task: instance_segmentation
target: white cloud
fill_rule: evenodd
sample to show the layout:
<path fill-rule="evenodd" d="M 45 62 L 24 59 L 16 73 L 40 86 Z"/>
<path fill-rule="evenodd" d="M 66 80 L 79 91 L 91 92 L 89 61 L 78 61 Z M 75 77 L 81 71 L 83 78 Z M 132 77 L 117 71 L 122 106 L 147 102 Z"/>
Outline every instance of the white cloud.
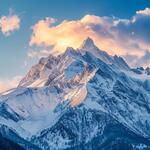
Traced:
<path fill-rule="evenodd" d="M 27 54 L 29 58 L 39 58 L 48 56 L 50 54 L 50 50 L 47 49 L 43 49 L 38 51 L 34 50 L 29 50 L 29 52 Z"/>
<path fill-rule="evenodd" d="M 12 32 L 19 29 L 20 27 L 20 20 L 19 16 L 15 15 L 11 15 L 11 14 L 8 16 L 2 16 L 0 19 L 0 27 L 2 32 L 5 36 L 9 36 Z"/>

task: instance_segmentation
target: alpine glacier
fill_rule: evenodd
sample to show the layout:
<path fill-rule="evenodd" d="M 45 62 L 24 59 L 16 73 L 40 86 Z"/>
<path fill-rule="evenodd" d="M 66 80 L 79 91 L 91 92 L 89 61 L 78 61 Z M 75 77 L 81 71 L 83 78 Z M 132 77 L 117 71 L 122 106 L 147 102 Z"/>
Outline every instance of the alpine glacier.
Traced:
<path fill-rule="evenodd" d="M 0 99 L 0 139 L 5 138 L 26 150 L 35 150 L 39 149 L 44 150 L 118 150 L 145 150 L 150 149 L 150 68 L 145 69 L 141 67 L 137 68 L 132 68 L 125 62 L 123 58 L 116 55 L 112 56 L 96 47 L 92 39 L 87 38 L 79 48 L 75 49 L 68 47 L 64 53 L 57 56 L 50 55 L 45 58 L 41 58 L 38 63 L 34 66 L 20 82 L 17 88 L 11 90 L 1 94 Z"/>

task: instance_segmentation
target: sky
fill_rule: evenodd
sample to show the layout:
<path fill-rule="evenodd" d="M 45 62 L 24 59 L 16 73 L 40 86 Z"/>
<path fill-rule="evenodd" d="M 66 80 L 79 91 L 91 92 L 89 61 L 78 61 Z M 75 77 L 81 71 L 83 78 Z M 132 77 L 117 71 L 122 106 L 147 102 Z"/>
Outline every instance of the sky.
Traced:
<path fill-rule="evenodd" d="M 110 54 L 115 55 L 113 54 L 121 55 L 132 66 L 150 66 L 150 4 L 150 0 L 74 0 L 76 1 L 70 0 L 0 0 L 0 92 L 17 84 L 20 79 L 25 75 L 31 66 L 37 62 L 40 57 L 47 55 L 52 52 L 60 53 L 64 52 L 67 46 L 71 46 L 75 48 L 79 47 L 84 39 L 88 36 L 91 37 L 99 48 L 106 51 Z"/>

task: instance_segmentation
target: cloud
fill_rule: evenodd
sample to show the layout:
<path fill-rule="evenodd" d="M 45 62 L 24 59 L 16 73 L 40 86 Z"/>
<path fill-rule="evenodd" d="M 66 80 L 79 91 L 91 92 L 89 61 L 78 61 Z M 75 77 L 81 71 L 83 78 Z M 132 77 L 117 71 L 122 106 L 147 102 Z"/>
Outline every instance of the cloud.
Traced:
<path fill-rule="evenodd" d="M 146 51 L 144 55 L 140 58 L 139 57 L 139 61 L 136 61 L 139 63 L 137 64 L 138 66 L 141 65 L 145 67 L 150 66 L 150 52 L 148 51 Z"/>
<path fill-rule="evenodd" d="M 50 54 L 50 50 L 47 49 L 43 49 L 38 51 L 36 50 L 29 50 L 28 54 L 27 54 L 29 58 L 39 58 L 48 56 Z"/>
<path fill-rule="evenodd" d="M 132 62 L 132 65 L 135 66 L 142 66 L 146 68 L 148 66 L 150 66 L 150 52 L 148 51 L 146 51 L 143 56 L 139 57 L 136 55 L 125 55 L 124 57 L 127 62 Z"/>
<path fill-rule="evenodd" d="M 104 17 L 92 15 L 87 15 L 82 18 L 78 20 L 63 20 L 60 24 L 56 24 L 56 20 L 52 18 L 48 18 L 38 21 L 32 28 L 33 31 L 30 42 L 30 46 L 43 47 L 46 49 L 47 47 L 52 46 L 55 52 L 61 53 L 65 51 L 66 47 L 70 46 L 74 48 L 78 48 L 86 37 L 91 37 L 99 48 L 106 51 L 110 54 L 115 54 L 123 56 L 137 56 L 134 58 L 142 58 L 145 54 L 145 52 L 150 52 L 150 17 L 149 13 L 150 9 L 146 8 L 145 10 L 141 10 L 136 12 L 134 16 L 130 19 L 124 19 L 104 16 Z M 137 64 L 136 60 L 128 62 L 132 65 Z"/>
<path fill-rule="evenodd" d="M 0 79 L 0 93 L 1 93 L 15 87 L 17 87 L 18 84 L 22 77 L 23 76 L 16 76 L 10 79 Z"/>
<path fill-rule="evenodd" d="M 11 14 L 7 16 L 2 16 L 0 19 L 0 27 L 2 32 L 5 36 L 9 36 L 12 32 L 19 29 L 20 27 L 20 20 L 19 16 L 15 15 L 11 15 Z"/>
<path fill-rule="evenodd" d="M 150 9 L 148 8 L 143 9 L 145 10 L 140 10 L 135 13 L 145 15 L 150 15 Z"/>
<path fill-rule="evenodd" d="M 53 46 L 55 51 L 61 52 L 65 52 L 63 51 L 67 48 L 65 47 L 71 46 L 75 48 L 78 48 L 86 37 L 89 36 L 93 38 L 96 42 L 99 46 L 100 45 L 105 48 L 106 47 L 110 47 L 110 45 L 115 44 L 111 38 L 108 38 L 108 41 L 103 40 L 104 35 L 106 37 L 110 36 L 110 34 L 104 33 L 109 27 L 109 25 L 105 26 L 105 30 L 101 31 L 100 30 L 101 34 L 97 34 L 96 27 L 98 27 L 102 26 L 103 30 L 104 28 L 104 24 L 102 23 L 107 22 L 108 24 L 109 18 L 102 18 L 95 16 L 88 15 L 79 20 L 74 21 L 69 21 L 65 20 L 61 23 L 55 26 L 53 26 L 53 23 L 55 22 L 47 21 L 52 19 L 50 19 L 40 20 L 38 23 L 33 26 L 33 33 L 31 37 L 30 44 L 30 46 L 34 45 L 39 46 L 43 46 L 47 47 L 49 46 Z M 95 26 L 95 30 L 94 28 Z M 101 40 L 101 44 L 100 42 Z"/>

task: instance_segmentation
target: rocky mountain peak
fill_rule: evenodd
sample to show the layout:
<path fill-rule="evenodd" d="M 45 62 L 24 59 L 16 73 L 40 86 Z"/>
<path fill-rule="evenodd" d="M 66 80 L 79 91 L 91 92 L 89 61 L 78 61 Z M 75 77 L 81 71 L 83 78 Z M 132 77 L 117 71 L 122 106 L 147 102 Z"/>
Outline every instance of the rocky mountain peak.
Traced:
<path fill-rule="evenodd" d="M 80 48 L 81 49 L 88 49 L 95 48 L 96 47 L 94 41 L 89 37 L 87 37 L 83 42 Z"/>

